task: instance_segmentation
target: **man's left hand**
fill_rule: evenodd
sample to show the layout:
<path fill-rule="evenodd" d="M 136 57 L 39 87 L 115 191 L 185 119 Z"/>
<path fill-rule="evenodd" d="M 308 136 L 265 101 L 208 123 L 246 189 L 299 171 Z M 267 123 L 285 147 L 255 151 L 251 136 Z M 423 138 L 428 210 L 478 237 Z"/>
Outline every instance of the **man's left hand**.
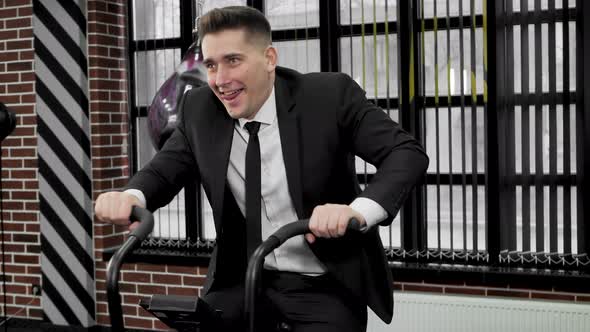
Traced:
<path fill-rule="evenodd" d="M 347 205 L 332 204 L 318 205 L 314 209 L 309 224 L 310 231 L 312 232 L 305 235 L 306 238 L 309 243 L 313 243 L 317 237 L 330 238 L 342 237 L 345 233 L 350 219 L 355 218 L 359 221 L 362 228 L 366 223 L 364 217 L 359 213 Z"/>

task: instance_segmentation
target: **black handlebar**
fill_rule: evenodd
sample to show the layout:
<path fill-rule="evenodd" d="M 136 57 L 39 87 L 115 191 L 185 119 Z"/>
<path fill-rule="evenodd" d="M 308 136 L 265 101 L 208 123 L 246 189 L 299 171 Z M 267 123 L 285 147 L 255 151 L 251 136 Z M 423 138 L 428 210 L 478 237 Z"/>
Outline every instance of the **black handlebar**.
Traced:
<path fill-rule="evenodd" d="M 258 280 L 262 271 L 262 267 L 265 257 L 272 251 L 277 248 L 283 243 L 290 238 L 299 235 L 309 233 L 309 219 L 305 219 L 290 223 L 282 227 L 270 236 L 261 244 L 257 248 L 249 259 L 246 275 L 245 283 L 245 314 L 248 320 L 248 331 L 254 332 L 255 318 L 255 307 L 256 297 L 258 290 Z M 351 230 L 358 231 L 362 228 L 358 219 L 352 218 L 347 227 L 347 231 Z"/>
<path fill-rule="evenodd" d="M 134 236 L 142 241 L 152 232 L 154 225 L 154 219 L 152 213 L 148 210 L 144 208 L 137 206 L 133 206 L 130 217 L 130 221 L 136 221 L 134 220 L 140 221 L 139 226 L 132 231 L 131 231 L 129 237 Z"/>
<path fill-rule="evenodd" d="M 154 221 L 152 213 L 146 209 L 134 205 L 129 218 L 131 222 L 137 220 L 141 222 L 137 228 L 130 232 L 129 237 L 110 259 L 107 268 L 107 295 L 112 331 L 124 331 L 124 326 L 121 299 L 118 285 L 120 268 L 125 256 L 141 243 L 151 232 L 154 225 Z"/>

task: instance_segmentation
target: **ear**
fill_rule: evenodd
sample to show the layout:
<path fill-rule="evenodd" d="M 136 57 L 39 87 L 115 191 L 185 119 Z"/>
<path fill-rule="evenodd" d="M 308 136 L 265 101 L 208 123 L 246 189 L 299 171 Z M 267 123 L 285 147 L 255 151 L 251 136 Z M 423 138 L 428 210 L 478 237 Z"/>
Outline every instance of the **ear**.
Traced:
<path fill-rule="evenodd" d="M 277 50 L 271 45 L 269 45 L 265 50 L 265 56 L 267 65 L 267 69 L 270 73 L 272 70 L 273 72 L 276 67 L 278 58 Z"/>

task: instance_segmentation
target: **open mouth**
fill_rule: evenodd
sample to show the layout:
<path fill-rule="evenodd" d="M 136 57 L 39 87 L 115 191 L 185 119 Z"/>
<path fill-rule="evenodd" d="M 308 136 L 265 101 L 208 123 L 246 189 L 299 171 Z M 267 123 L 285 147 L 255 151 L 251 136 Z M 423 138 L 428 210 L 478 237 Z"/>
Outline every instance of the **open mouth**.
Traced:
<path fill-rule="evenodd" d="M 221 91 L 219 92 L 222 98 L 223 99 L 228 101 L 232 100 L 240 94 L 244 89 L 242 88 L 239 89 L 226 91 Z"/>

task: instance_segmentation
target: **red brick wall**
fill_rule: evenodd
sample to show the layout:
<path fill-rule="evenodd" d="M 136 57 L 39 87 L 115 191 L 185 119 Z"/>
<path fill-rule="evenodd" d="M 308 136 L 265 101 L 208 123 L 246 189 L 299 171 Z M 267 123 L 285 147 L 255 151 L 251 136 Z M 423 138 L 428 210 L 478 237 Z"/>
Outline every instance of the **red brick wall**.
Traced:
<path fill-rule="evenodd" d="M 36 140 L 36 129 L 32 16 L 32 0 L 0 0 L 0 100 L 18 114 L 18 129 L 2 143 L 2 167 L 5 233 L 8 314 L 40 320 L 42 316 L 40 297 L 32 296 L 31 284 L 41 284 L 39 258 L 40 250 Z M 126 0 L 97 0 L 88 2 L 88 53 L 93 187 L 94 199 L 100 192 L 121 189 L 127 181 L 129 173 L 128 148 L 128 121 L 126 51 Z M 123 267 L 120 287 L 123 299 L 126 326 L 132 328 L 162 329 L 166 328 L 137 306 L 139 299 L 154 294 L 190 294 L 197 295 L 204 281 L 206 269 L 201 267 L 192 268 L 149 264 L 127 264 Z M 493 288 L 459 282 L 451 285 L 417 282 L 394 283 L 397 290 L 452 294 L 462 294 L 590 302 L 590 296 L 572 293 L 512 288 Z M 106 262 L 102 260 L 102 251 L 122 242 L 124 229 L 96 223 L 94 229 L 96 272 L 97 322 L 102 325 L 108 325 L 105 285 Z"/>
<path fill-rule="evenodd" d="M 41 319 L 40 297 L 32 295 L 31 284 L 41 285 L 40 268 L 40 250 L 38 192 L 36 123 L 35 104 L 35 91 L 33 35 L 32 0 L 2 0 L 0 4 L 0 100 L 17 114 L 17 127 L 13 133 L 2 142 L 2 186 L 5 252 L 7 300 L 7 314 Z"/>
<path fill-rule="evenodd" d="M 89 105 L 91 132 L 91 141 L 93 188 L 94 200 L 101 192 L 120 189 L 126 182 L 129 174 L 127 144 L 128 138 L 126 60 L 126 5 L 124 1 L 88 1 L 87 8 L 88 27 L 87 32 L 88 43 Z M 104 325 L 110 324 L 107 314 L 105 281 L 106 277 L 106 263 L 102 261 L 102 250 L 120 244 L 123 239 L 122 228 L 117 229 L 109 225 L 95 223 L 94 232 L 96 267 L 96 279 L 97 321 Z"/>
<path fill-rule="evenodd" d="M 87 34 L 88 44 L 89 106 L 91 133 L 91 144 L 93 187 L 94 198 L 102 192 L 122 188 L 126 182 L 129 174 L 128 159 L 128 118 L 126 67 L 126 7 L 123 1 L 88 1 L 88 27 Z M 115 231 L 112 226 L 101 224 L 96 224 L 94 231 L 96 249 L 113 247 L 123 240 L 122 229 Z"/>

